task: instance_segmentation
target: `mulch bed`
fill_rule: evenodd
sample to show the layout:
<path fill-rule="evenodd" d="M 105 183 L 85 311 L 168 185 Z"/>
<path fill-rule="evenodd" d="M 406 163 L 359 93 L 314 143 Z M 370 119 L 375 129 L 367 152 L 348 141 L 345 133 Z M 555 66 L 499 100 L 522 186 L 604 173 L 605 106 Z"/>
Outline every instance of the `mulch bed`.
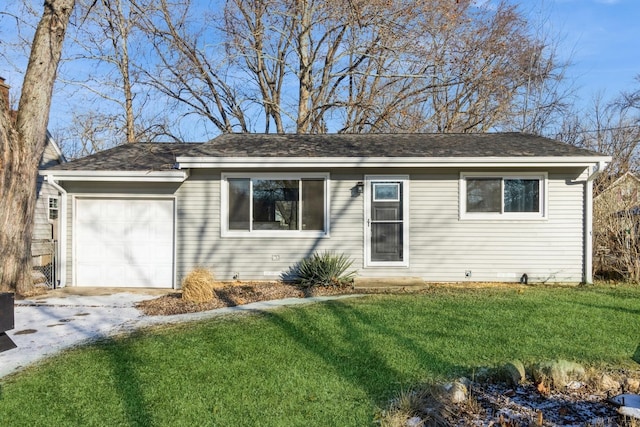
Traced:
<path fill-rule="evenodd" d="M 304 288 L 295 285 L 278 282 L 240 282 L 236 284 L 231 284 L 214 290 L 214 298 L 210 301 L 203 303 L 196 303 L 184 300 L 180 292 L 170 294 L 154 299 L 141 302 L 136 305 L 145 315 L 171 315 L 197 312 L 246 304 L 254 302 L 274 300 L 288 298 L 304 298 L 308 297 L 351 294 L 356 293 L 352 286 L 334 287 L 314 287 Z"/>

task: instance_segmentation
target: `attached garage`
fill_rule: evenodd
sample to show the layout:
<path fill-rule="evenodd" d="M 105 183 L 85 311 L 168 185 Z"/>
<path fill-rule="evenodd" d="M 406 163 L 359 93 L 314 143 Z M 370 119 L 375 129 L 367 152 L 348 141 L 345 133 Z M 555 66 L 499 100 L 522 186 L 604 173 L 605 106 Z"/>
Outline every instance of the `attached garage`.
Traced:
<path fill-rule="evenodd" d="M 75 261 L 74 281 L 76 286 L 99 287 L 125 287 L 170 288 L 174 287 L 174 206 L 176 201 L 172 198 L 109 198 L 77 197 L 75 201 L 74 216 L 74 257 Z"/>

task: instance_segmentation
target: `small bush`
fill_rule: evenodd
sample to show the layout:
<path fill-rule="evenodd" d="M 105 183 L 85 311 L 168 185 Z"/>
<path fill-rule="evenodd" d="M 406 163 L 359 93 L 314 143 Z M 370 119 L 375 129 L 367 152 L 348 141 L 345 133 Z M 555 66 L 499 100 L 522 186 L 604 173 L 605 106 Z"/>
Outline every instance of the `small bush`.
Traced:
<path fill-rule="evenodd" d="M 341 286 L 352 283 L 356 274 L 355 270 L 347 272 L 353 262 L 349 257 L 344 254 L 337 255 L 332 252 L 326 251 L 323 253 L 314 253 L 311 257 L 301 260 L 293 269 L 294 281 L 303 286 Z"/>
<path fill-rule="evenodd" d="M 189 273 L 183 280 L 181 285 L 182 291 L 182 299 L 197 303 L 201 303 L 209 301 L 213 299 L 213 289 L 216 285 L 213 273 L 209 270 L 205 268 L 196 268 Z"/>

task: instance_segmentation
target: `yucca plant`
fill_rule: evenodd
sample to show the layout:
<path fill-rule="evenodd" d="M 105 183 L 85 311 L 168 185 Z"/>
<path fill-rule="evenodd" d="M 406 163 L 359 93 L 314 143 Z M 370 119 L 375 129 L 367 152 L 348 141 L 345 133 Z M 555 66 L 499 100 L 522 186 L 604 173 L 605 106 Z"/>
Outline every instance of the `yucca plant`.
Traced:
<path fill-rule="evenodd" d="M 347 271 L 351 266 L 353 262 L 349 257 L 344 254 L 336 254 L 331 251 L 326 251 L 322 253 L 315 253 L 309 257 L 302 260 L 294 267 L 293 271 L 296 282 L 303 286 L 342 286 L 353 282 L 356 272 L 355 270 Z"/>

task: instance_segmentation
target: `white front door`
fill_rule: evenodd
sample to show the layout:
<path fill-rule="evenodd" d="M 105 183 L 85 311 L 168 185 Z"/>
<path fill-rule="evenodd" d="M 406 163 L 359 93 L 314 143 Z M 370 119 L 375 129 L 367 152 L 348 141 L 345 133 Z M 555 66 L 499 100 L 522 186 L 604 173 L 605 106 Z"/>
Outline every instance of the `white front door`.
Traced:
<path fill-rule="evenodd" d="M 76 286 L 139 287 L 173 288 L 174 278 L 174 200 L 154 198 L 75 198 L 74 243 L 74 269 Z"/>
<path fill-rule="evenodd" d="M 377 175 L 379 176 L 365 176 L 365 250 L 366 266 L 408 266 L 408 176 Z"/>

